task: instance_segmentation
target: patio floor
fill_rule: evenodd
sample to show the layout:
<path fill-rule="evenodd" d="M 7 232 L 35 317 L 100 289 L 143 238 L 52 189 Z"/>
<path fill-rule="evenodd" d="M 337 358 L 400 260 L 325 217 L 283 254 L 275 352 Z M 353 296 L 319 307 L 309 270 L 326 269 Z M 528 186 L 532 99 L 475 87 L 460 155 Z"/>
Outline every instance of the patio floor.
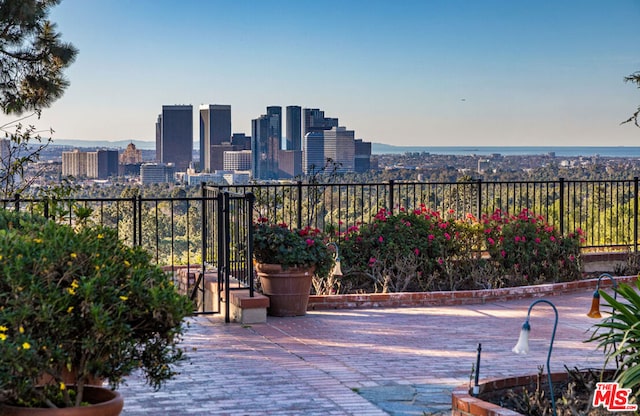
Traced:
<path fill-rule="evenodd" d="M 482 344 L 480 379 L 536 373 L 538 366 L 545 364 L 553 323 L 553 310 L 546 304 L 535 305 L 531 317 L 530 355 L 520 356 L 512 353 L 529 306 L 535 298 L 478 305 L 356 310 L 314 311 L 303 317 L 283 318 L 269 317 L 267 323 L 248 326 L 225 324 L 222 317 L 198 317 L 190 320 L 190 327 L 184 341 L 189 359 L 179 366 L 181 374 L 156 393 L 140 377 L 132 376 L 120 390 L 125 398 L 124 415 L 437 415 L 451 414 L 451 391 L 455 386 L 469 382 L 478 344 Z M 558 307 L 559 321 L 551 360 L 552 372 L 563 371 L 564 367 L 602 367 L 604 355 L 591 343 L 583 343 L 595 321 L 585 316 L 591 304 L 592 290 L 568 295 L 544 297 Z"/>

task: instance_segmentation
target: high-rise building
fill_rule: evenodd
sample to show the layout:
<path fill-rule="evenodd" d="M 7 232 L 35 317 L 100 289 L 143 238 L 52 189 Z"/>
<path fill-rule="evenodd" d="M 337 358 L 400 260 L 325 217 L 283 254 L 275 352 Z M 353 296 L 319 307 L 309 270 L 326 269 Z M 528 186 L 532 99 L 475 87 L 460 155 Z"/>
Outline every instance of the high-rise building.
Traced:
<path fill-rule="evenodd" d="M 218 145 L 210 145 L 211 151 L 210 172 L 213 172 L 224 169 L 224 160 L 226 152 L 234 151 L 238 151 L 243 149 L 233 145 L 228 141 Z"/>
<path fill-rule="evenodd" d="M 286 106 L 286 150 L 301 150 L 302 141 L 301 126 L 302 128 L 301 114 L 302 114 L 300 106 Z"/>
<path fill-rule="evenodd" d="M 118 175 L 118 150 L 99 150 L 94 152 L 87 152 L 86 161 L 86 175 L 88 178 L 107 179 L 111 176 L 115 176 Z"/>
<path fill-rule="evenodd" d="M 312 174 L 319 171 L 325 166 L 324 145 L 324 133 L 319 131 L 318 131 L 308 133 L 304 136 L 302 145 L 303 149 L 302 154 L 302 169 L 305 174 Z"/>
<path fill-rule="evenodd" d="M 251 121 L 251 147 L 252 155 L 251 172 L 254 179 L 278 179 L 278 152 L 280 149 L 280 143 L 273 130 L 272 127 L 277 124 L 275 119 L 280 118 L 276 115 L 270 117 L 267 115 L 261 115 L 260 117 Z"/>
<path fill-rule="evenodd" d="M 371 154 L 372 146 L 371 142 L 366 142 L 361 139 L 355 139 L 355 150 L 354 171 L 360 173 L 365 172 L 371 169 Z"/>
<path fill-rule="evenodd" d="M 338 127 L 338 118 L 326 118 L 324 115 L 324 111 L 317 109 L 309 109 L 305 108 L 303 110 L 301 134 L 303 136 L 311 132 L 321 132 L 330 129 L 334 127 Z"/>
<path fill-rule="evenodd" d="M 240 150 L 238 151 L 224 151 L 224 171 L 251 171 L 251 150 Z"/>
<path fill-rule="evenodd" d="M 267 109 L 267 116 L 269 119 L 269 133 L 270 137 L 277 139 L 278 143 L 278 149 L 282 149 L 282 107 L 278 106 L 268 106 Z"/>
<path fill-rule="evenodd" d="M 77 149 L 73 151 L 65 152 L 62 153 L 62 176 L 83 177 L 87 175 L 87 152 L 82 152 Z"/>
<path fill-rule="evenodd" d="M 231 139 L 231 144 L 238 147 L 242 150 L 251 150 L 251 136 L 247 136 L 246 134 L 242 133 L 233 133 Z"/>
<path fill-rule="evenodd" d="M 280 150 L 278 156 L 279 178 L 293 178 L 302 174 L 302 151 L 298 150 Z"/>
<path fill-rule="evenodd" d="M 158 115 L 157 120 L 155 125 L 156 145 L 156 154 L 155 161 L 160 163 L 162 156 L 162 114 Z"/>
<path fill-rule="evenodd" d="M 192 160 L 193 144 L 193 109 L 191 105 L 163 105 L 161 119 L 161 144 L 160 161 L 165 164 L 174 163 L 176 171 L 185 171 L 188 167 Z"/>
<path fill-rule="evenodd" d="M 350 172 L 354 171 L 355 148 L 354 138 L 355 134 L 353 130 L 348 130 L 344 127 L 334 127 L 329 130 L 324 130 L 324 155 L 325 159 L 330 159 L 337 164 L 337 172 Z"/>
<path fill-rule="evenodd" d="M 201 170 L 206 170 L 213 171 L 222 167 L 213 166 L 212 146 L 219 145 L 230 142 L 231 138 L 231 105 L 201 105 L 199 109 L 200 111 L 200 162 Z M 221 153 L 217 159 L 222 160 Z"/>

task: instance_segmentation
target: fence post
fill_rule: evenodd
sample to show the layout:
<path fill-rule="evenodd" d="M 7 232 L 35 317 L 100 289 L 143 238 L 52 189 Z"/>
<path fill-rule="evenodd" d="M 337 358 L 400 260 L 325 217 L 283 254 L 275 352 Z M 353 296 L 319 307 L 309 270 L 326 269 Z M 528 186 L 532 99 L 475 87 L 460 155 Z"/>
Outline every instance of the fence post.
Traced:
<path fill-rule="evenodd" d="M 297 228 L 300 229 L 302 228 L 302 181 L 298 180 L 297 183 L 297 190 L 298 194 L 297 203 Z M 251 202 L 250 204 L 253 210 L 253 201 L 255 201 L 255 197 L 251 192 L 252 198 Z"/>
<path fill-rule="evenodd" d="M 17 192 L 14 196 L 14 208 L 16 212 L 19 212 L 20 208 L 20 194 L 18 193 Z"/>
<path fill-rule="evenodd" d="M 202 181 L 201 186 L 201 219 L 202 229 L 201 244 L 202 262 L 202 266 L 201 271 L 204 277 L 207 259 L 207 214 L 206 209 L 207 211 L 206 192 L 206 183 Z"/>
<path fill-rule="evenodd" d="M 634 218 L 634 253 L 638 253 L 638 198 L 639 178 L 634 176 L 634 210 L 633 214 Z"/>
<path fill-rule="evenodd" d="M 559 218 L 559 224 L 560 234 L 564 236 L 565 228 L 564 224 L 565 198 L 565 179 L 563 178 L 559 178 L 560 192 L 560 198 L 559 211 L 560 209 Z"/>
<path fill-rule="evenodd" d="M 477 182 L 477 198 L 476 217 L 479 221 L 482 215 L 482 195 L 481 191 L 482 183 L 482 179 L 478 177 Z"/>
<path fill-rule="evenodd" d="M 138 225 L 137 216 L 137 209 L 136 196 L 132 196 L 134 197 L 131 197 L 132 217 L 132 232 L 133 240 L 132 242 L 133 246 L 137 246 L 137 232 L 138 228 L 137 223 Z"/>
<path fill-rule="evenodd" d="M 230 196 L 228 191 L 225 191 L 221 194 L 222 198 L 223 228 L 218 232 L 223 236 L 222 241 L 222 250 L 221 248 L 223 268 L 218 270 L 219 275 L 222 271 L 224 286 L 225 318 L 226 323 L 230 323 L 230 243 Z"/>
<path fill-rule="evenodd" d="M 253 211 L 255 199 L 255 195 L 250 192 L 245 195 L 248 207 L 249 215 L 247 215 L 247 222 L 245 225 L 248 231 L 247 236 L 247 255 L 245 267 L 245 271 L 249 273 L 249 292 L 250 297 L 254 297 L 254 285 L 253 258 Z"/>
<path fill-rule="evenodd" d="M 393 180 L 389 180 L 389 194 L 388 209 L 389 213 L 393 213 L 394 201 L 394 185 L 395 181 Z"/>

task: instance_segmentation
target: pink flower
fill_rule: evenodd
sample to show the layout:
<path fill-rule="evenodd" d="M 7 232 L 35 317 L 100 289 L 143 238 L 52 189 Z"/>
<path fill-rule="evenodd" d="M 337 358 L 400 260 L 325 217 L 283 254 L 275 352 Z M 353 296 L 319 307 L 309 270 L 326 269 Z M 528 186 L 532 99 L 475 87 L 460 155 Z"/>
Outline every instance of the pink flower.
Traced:
<path fill-rule="evenodd" d="M 571 262 L 575 261 L 575 257 L 572 253 L 569 257 L 569 259 Z"/>
<path fill-rule="evenodd" d="M 375 257 L 371 257 L 369 260 L 369 266 L 371 267 L 376 263 L 377 259 Z"/>
<path fill-rule="evenodd" d="M 384 240 L 385 239 L 381 236 L 379 236 L 378 240 L 381 244 Z"/>
<path fill-rule="evenodd" d="M 444 236 L 446 240 L 450 240 L 451 238 L 450 234 L 448 233 L 444 233 Z"/>
<path fill-rule="evenodd" d="M 495 243 L 494 239 L 492 238 L 488 238 L 488 240 L 487 240 L 490 245 L 494 245 Z"/>
<path fill-rule="evenodd" d="M 308 247 L 310 247 L 314 245 L 315 241 L 312 239 L 306 239 L 306 243 Z"/>
<path fill-rule="evenodd" d="M 445 262 L 444 261 L 442 258 L 438 258 L 437 262 L 441 265 Z"/>
<path fill-rule="evenodd" d="M 417 257 L 420 253 L 420 250 L 417 248 L 414 249 L 414 253 Z"/>
<path fill-rule="evenodd" d="M 536 237 L 535 239 L 535 243 L 539 244 L 541 242 L 540 238 Z"/>
<path fill-rule="evenodd" d="M 506 256 L 506 252 L 505 250 L 501 250 L 501 251 L 500 253 L 503 258 L 507 257 Z"/>
<path fill-rule="evenodd" d="M 428 236 L 428 240 L 431 241 L 435 239 L 435 236 L 433 234 L 429 234 Z"/>
<path fill-rule="evenodd" d="M 516 243 L 520 242 L 521 240 L 520 236 L 515 236 L 514 240 L 515 240 Z"/>
<path fill-rule="evenodd" d="M 553 236 L 550 236 L 550 241 L 555 242 L 556 240 L 557 239 Z"/>
<path fill-rule="evenodd" d="M 522 242 L 526 242 L 526 236 L 522 236 L 521 239 Z"/>

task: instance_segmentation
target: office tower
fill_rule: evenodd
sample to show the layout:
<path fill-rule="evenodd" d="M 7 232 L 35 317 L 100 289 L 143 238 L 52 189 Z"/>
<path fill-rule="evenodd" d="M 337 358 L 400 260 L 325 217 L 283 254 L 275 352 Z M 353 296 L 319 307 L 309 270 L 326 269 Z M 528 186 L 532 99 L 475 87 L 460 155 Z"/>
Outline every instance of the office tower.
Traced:
<path fill-rule="evenodd" d="M 298 150 L 279 150 L 278 160 L 279 176 L 281 178 L 293 178 L 302 174 L 302 151 Z"/>
<path fill-rule="evenodd" d="M 231 139 L 231 144 L 238 147 L 242 150 L 251 150 L 251 136 L 247 136 L 246 134 L 242 133 L 233 133 Z"/>
<path fill-rule="evenodd" d="M 304 136 L 302 146 L 303 147 L 302 154 L 302 169 L 305 174 L 312 174 L 317 172 L 325 166 L 324 147 L 324 133 L 320 131 L 308 133 Z"/>
<path fill-rule="evenodd" d="M 360 173 L 365 172 L 371 169 L 371 152 L 372 146 L 371 142 L 366 142 L 361 139 L 356 139 L 354 145 L 355 143 L 355 150 L 354 171 Z"/>
<path fill-rule="evenodd" d="M 225 151 L 224 154 L 224 167 L 223 165 L 225 171 L 251 171 L 251 150 L 239 150 L 237 151 Z"/>
<path fill-rule="evenodd" d="M 325 159 L 331 159 L 338 164 L 337 168 L 337 172 L 354 172 L 355 147 L 353 130 L 348 130 L 344 127 L 334 127 L 329 130 L 324 130 L 324 155 Z"/>
<path fill-rule="evenodd" d="M 324 111 L 317 109 L 309 109 L 305 108 L 303 111 L 301 134 L 303 136 L 311 132 L 321 132 L 330 129 L 334 127 L 338 127 L 338 118 L 326 118 L 324 115 Z"/>
<path fill-rule="evenodd" d="M 278 149 L 282 149 L 282 107 L 278 106 L 268 106 L 267 109 L 267 116 L 269 119 L 269 133 L 270 137 L 277 139 L 278 143 Z"/>
<path fill-rule="evenodd" d="M 157 118 L 156 125 L 155 124 L 156 144 L 156 155 L 155 160 L 156 162 L 160 162 L 162 155 L 161 157 L 162 147 L 162 114 L 159 114 Z"/>
<path fill-rule="evenodd" d="M 215 145 L 210 146 L 211 151 L 210 166 L 210 172 L 213 172 L 224 169 L 224 156 L 226 152 L 233 151 L 238 151 L 243 149 L 233 145 L 227 141 L 221 144 Z"/>
<path fill-rule="evenodd" d="M 142 184 L 165 183 L 169 183 L 174 181 L 175 169 L 174 165 L 170 163 L 169 164 L 159 163 L 145 163 L 140 166 L 140 179 Z"/>
<path fill-rule="evenodd" d="M 278 174 L 277 163 L 278 151 L 280 150 L 279 141 L 273 128 L 277 123 L 278 115 L 262 115 L 257 119 L 252 120 L 252 175 L 254 179 L 276 179 Z"/>
<path fill-rule="evenodd" d="M 192 160 L 193 144 L 193 109 L 191 105 L 162 105 L 161 130 L 161 148 L 160 161 L 165 164 L 174 163 L 176 171 L 185 171 Z"/>
<path fill-rule="evenodd" d="M 118 150 L 99 150 L 94 152 L 87 152 L 86 161 L 86 175 L 88 178 L 107 179 L 111 176 L 118 176 Z"/>
<path fill-rule="evenodd" d="M 301 150 L 302 141 L 301 126 L 302 128 L 301 114 L 302 114 L 300 106 L 286 106 L 286 150 Z"/>
<path fill-rule="evenodd" d="M 211 146 L 218 145 L 230 142 L 231 138 L 231 105 L 201 105 L 199 109 L 200 111 L 200 162 L 201 170 L 207 170 L 211 172 L 218 169 L 222 169 L 222 166 L 215 166 L 211 163 L 213 159 Z M 217 159 L 222 160 L 222 154 Z"/>

